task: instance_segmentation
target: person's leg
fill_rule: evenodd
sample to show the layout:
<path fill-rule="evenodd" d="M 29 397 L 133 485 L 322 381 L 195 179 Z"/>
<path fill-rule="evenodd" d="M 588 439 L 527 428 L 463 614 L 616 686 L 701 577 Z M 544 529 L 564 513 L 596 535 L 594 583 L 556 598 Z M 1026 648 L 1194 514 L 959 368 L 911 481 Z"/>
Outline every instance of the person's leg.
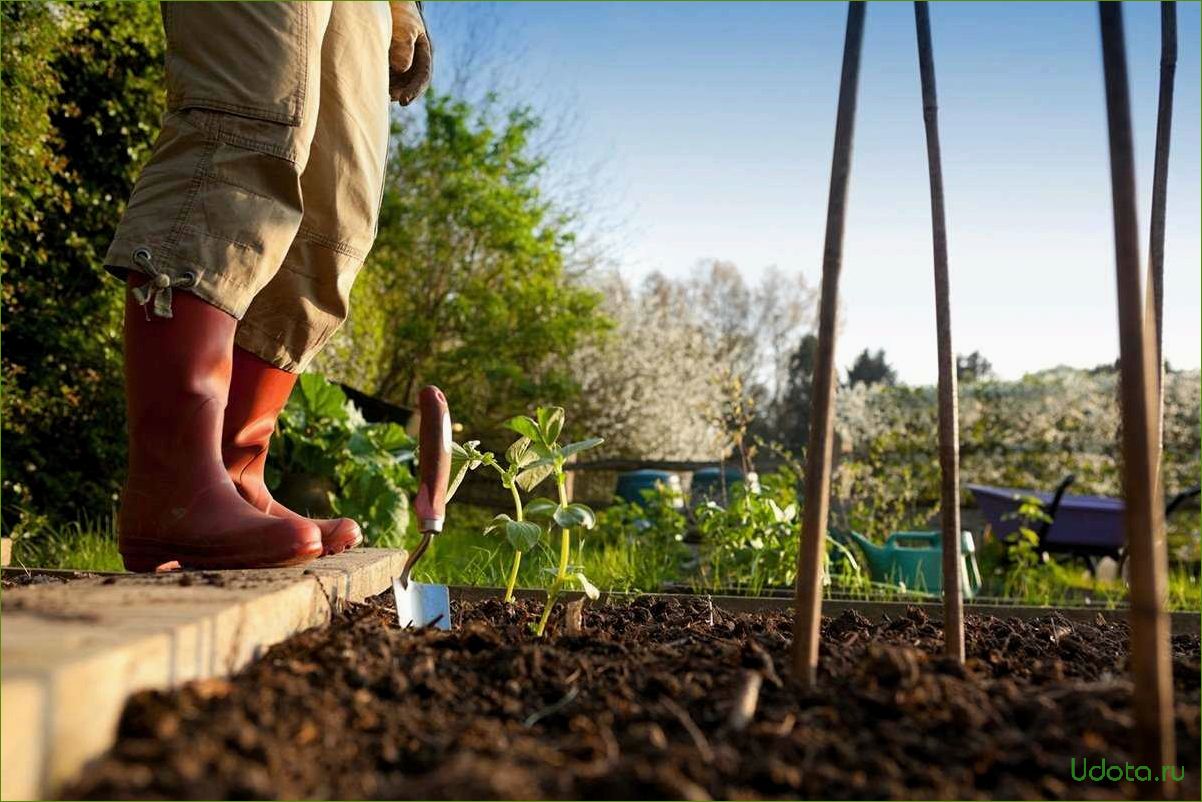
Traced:
<path fill-rule="evenodd" d="M 242 499 L 221 461 L 221 427 L 228 395 L 237 320 L 277 271 L 300 226 L 303 207 L 300 182 L 317 124 L 321 44 L 330 15 L 330 3 L 163 3 L 167 42 L 168 111 L 153 154 L 137 183 L 105 261 L 111 271 L 129 278 L 125 334 L 125 351 L 130 443 L 129 471 L 119 522 L 121 551 L 130 570 L 151 570 L 157 565 L 175 560 L 187 567 L 252 567 L 298 563 L 321 554 L 320 532 L 308 521 L 267 516 Z"/>
<path fill-rule="evenodd" d="M 321 102 L 310 158 L 300 181 L 305 210 L 298 232 L 275 277 L 255 297 L 237 329 L 234 377 L 226 416 L 223 454 L 227 468 L 244 496 L 263 511 L 286 517 L 298 515 L 273 500 L 264 482 L 263 470 L 271 434 L 297 376 L 347 317 L 352 284 L 374 240 L 385 169 L 389 127 L 388 50 L 391 37 L 391 17 L 387 2 L 369 3 L 335 3 L 322 45 Z M 315 522 L 321 527 L 327 554 L 354 546 L 361 538 L 359 527 L 347 519 Z"/>
<path fill-rule="evenodd" d="M 317 124 L 321 76 L 321 46 L 332 8 L 329 2 L 172 2 L 161 5 L 168 44 L 166 60 L 168 109 L 152 157 L 140 175 L 104 264 L 118 275 L 130 270 L 166 278 L 237 318 L 242 318 L 254 297 L 275 276 L 300 227 L 304 209 L 300 180 L 308 161 Z M 147 309 L 163 313 L 170 307 L 155 294 Z"/>

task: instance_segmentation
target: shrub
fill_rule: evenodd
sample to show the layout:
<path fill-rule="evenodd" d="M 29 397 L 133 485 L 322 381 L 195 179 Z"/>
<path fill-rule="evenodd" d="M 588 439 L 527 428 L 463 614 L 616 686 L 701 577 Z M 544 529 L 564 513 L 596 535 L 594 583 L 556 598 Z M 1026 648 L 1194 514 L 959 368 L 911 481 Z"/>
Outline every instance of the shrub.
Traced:
<path fill-rule="evenodd" d="M 412 469 L 415 441 L 396 423 L 368 423 L 339 387 L 318 374 L 303 374 L 279 419 L 279 428 L 269 456 L 268 483 L 284 503 L 302 514 L 331 514 L 352 518 L 359 523 L 370 545 L 398 547 L 409 525 L 409 495 L 417 490 Z"/>
<path fill-rule="evenodd" d="M 0 206 L 3 335 L 2 380 L 4 527 L 14 528 L 24 510 L 45 514 L 59 522 L 108 512 L 120 487 L 125 459 L 120 349 L 121 286 L 103 274 L 102 259 L 137 172 L 149 153 L 163 106 L 161 87 L 163 44 L 156 2 L 84 3 L 26 2 L 0 5 L 4 31 L 0 116 L 4 121 L 2 141 L 3 202 Z"/>

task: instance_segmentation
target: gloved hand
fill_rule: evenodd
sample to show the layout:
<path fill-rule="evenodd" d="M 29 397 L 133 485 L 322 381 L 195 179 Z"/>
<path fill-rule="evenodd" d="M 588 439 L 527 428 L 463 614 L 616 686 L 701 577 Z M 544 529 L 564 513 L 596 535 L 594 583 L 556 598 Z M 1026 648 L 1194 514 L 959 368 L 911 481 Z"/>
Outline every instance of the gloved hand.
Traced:
<path fill-rule="evenodd" d="M 406 106 L 416 99 L 428 86 L 432 73 L 432 47 L 425 26 L 419 3 L 408 0 L 389 0 L 392 22 L 392 35 L 389 54 L 389 87 L 391 99 Z"/>

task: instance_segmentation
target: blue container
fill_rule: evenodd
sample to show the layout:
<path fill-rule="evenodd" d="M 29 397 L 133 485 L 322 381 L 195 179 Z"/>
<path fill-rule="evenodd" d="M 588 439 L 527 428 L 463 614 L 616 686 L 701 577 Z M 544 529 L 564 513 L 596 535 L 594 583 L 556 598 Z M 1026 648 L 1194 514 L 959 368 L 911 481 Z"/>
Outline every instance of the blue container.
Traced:
<path fill-rule="evenodd" d="M 628 503 L 644 504 L 645 500 L 642 495 L 643 490 L 654 490 L 657 484 L 672 486 L 673 475 L 667 471 L 651 469 L 642 469 L 619 474 L 615 495 Z"/>

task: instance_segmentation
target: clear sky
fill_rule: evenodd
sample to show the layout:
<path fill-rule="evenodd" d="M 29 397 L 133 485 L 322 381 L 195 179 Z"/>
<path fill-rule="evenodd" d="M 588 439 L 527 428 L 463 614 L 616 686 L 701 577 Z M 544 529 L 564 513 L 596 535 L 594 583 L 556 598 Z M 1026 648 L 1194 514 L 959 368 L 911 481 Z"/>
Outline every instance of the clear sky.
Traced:
<path fill-rule="evenodd" d="M 846 7 L 837 3 L 507 2 L 488 8 L 513 55 L 507 96 L 528 97 L 553 114 L 566 108 L 574 120 L 566 157 L 575 164 L 599 163 L 596 201 L 622 221 L 610 243 L 624 274 L 634 279 L 654 269 L 682 276 L 707 256 L 735 261 L 750 277 L 771 264 L 819 282 L 836 99 Z M 1006 378 L 1058 364 L 1089 366 L 1115 359 L 1118 349 L 1109 179 L 1097 11 L 1094 3 L 939 3 L 931 4 L 948 214 L 955 350 L 980 350 Z M 927 171 L 911 3 L 875 2 L 867 14 L 841 295 L 845 317 L 837 363 L 844 368 L 860 349 L 883 347 L 904 381 L 933 382 L 936 370 Z M 1195 368 L 1202 362 L 1199 3 L 1178 6 L 1179 46 L 1167 223 L 1165 349 L 1173 366 Z M 1158 86 L 1159 10 L 1156 3 L 1125 3 L 1143 229 L 1147 228 Z M 426 5 L 437 49 L 454 57 L 465 14 L 481 13 L 483 3 Z"/>

